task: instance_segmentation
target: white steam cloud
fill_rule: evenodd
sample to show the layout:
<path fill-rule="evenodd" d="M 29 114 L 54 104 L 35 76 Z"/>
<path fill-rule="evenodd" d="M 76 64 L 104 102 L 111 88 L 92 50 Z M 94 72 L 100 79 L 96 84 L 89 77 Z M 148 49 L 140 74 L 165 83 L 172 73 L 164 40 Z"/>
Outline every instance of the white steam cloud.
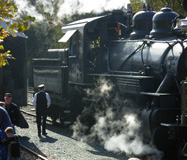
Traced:
<path fill-rule="evenodd" d="M 142 139 L 141 132 L 141 123 L 138 119 L 137 114 L 136 116 L 137 109 L 135 109 L 135 104 L 129 100 L 122 101 L 122 99 L 117 95 L 115 93 L 114 85 L 109 81 L 104 80 L 106 79 L 100 79 L 96 85 L 97 87 L 93 89 L 86 90 L 87 95 L 89 100 L 94 101 L 88 108 L 88 110 L 86 106 L 86 108 L 73 126 L 73 137 L 79 140 L 84 141 L 88 141 L 96 139 L 100 141 L 104 148 L 108 150 L 108 151 L 112 151 L 116 153 L 125 153 L 129 156 L 135 156 L 142 157 L 146 156 L 147 160 L 155 159 L 159 160 L 163 157 L 162 152 L 158 151 L 152 144 L 144 144 Z M 93 116 L 96 120 L 95 125 L 91 126 L 84 124 L 91 119 L 91 115 L 93 114 L 92 109 L 97 113 Z M 89 115 L 86 119 L 86 112 Z M 87 130 L 90 129 L 90 132 Z"/>
<path fill-rule="evenodd" d="M 32 5 L 29 1 L 30 0 L 14 0 L 18 7 L 18 12 L 20 13 L 24 13 L 28 15 L 30 15 L 36 18 L 36 21 L 39 22 L 45 20 L 45 19 L 39 11 L 37 10 L 38 6 L 41 6 L 42 4 L 43 8 L 44 12 L 45 12 L 51 15 L 53 18 L 56 17 L 55 19 L 60 19 L 66 16 L 67 17 L 72 15 L 76 13 L 82 14 L 83 13 L 91 13 L 89 12 L 99 13 L 105 11 L 110 11 L 116 9 L 126 8 L 127 4 L 130 3 L 130 0 L 93 0 L 95 1 L 89 0 L 35 0 L 36 6 Z M 59 7 L 58 10 L 55 10 L 54 6 L 58 6 Z"/>
<path fill-rule="evenodd" d="M 71 15 L 78 12 L 79 13 L 87 13 L 92 12 L 99 13 L 103 11 L 118 9 L 121 9 L 122 7 L 126 8 L 126 6 L 129 2 L 130 4 L 130 0 L 93 0 L 95 1 L 89 0 L 65 0 L 63 4 L 61 6 L 58 15 L 59 17 L 64 14 Z"/>

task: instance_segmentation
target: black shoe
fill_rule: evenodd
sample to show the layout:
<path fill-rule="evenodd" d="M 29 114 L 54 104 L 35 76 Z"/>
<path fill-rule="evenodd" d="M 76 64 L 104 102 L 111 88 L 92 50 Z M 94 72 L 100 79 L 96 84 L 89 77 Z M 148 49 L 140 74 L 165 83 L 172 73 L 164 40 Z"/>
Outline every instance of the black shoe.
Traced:
<path fill-rule="evenodd" d="M 42 133 L 42 135 L 46 136 L 48 134 L 46 133 Z"/>
<path fill-rule="evenodd" d="M 41 137 L 41 135 L 42 134 L 38 133 L 38 137 Z"/>

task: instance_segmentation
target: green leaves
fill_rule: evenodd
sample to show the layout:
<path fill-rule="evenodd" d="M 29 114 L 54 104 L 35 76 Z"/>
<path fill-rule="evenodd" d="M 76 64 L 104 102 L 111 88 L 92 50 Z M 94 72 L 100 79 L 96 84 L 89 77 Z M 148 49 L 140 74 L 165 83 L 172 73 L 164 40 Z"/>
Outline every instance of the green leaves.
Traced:
<path fill-rule="evenodd" d="M 152 7 L 154 11 L 160 11 L 160 9 L 166 6 L 171 7 L 169 8 L 173 8 L 171 9 L 176 12 L 180 15 L 181 14 L 187 16 L 187 14 L 184 9 L 183 6 L 183 0 L 145 0 L 147 1 L 139 0 L 130 0 L 130 3 L 132 7 L 133 11 L 133 13 L 136 13 L 137 11 L 141 11 L 143 6 L 143 3 L 146 2 Z"/>
<path fill-rule="evenodd" d="M 6 22 L 7 28 L 6 26 L 6 31 L 0 24 L 0 68 L 5 65 L 8 64 L 8 59 L 16 59 L 11 55 L 13 54 L 9 54 L 10 52 L 9 50 L 5 52 L 4 51 L 4 47 L 2 43 L 5 38 L 11 35 L 15 37 L 17 32 L 24 32 L 24 31 L 29 29 L 28 22 L 34 23 L 35 19 L 34 17 L 30 16 L 25 17 L 25 19 L 15 21 L 13 20 L 16 16 L 18 9 L 16 4 L 14 4 L 12 0 L 6 0 L 2 2 L 0 2 L 0 22 Z M 9 21 L 6 20 L 8 19 Z"/>
<path fill-rule="evenodd" d="M 130 3 L 132 7 L 133 13 L 135 13 L 142 10 L 143 4 L 143 0 L 130 0 Z"/>
<path fill-rule="evenodd" d="M 12 56 L 13 55 L 8 53 L 10 53 L 9 49 L 8 51 L 4 53 L 0 53 L 0 69 L 3 65 L 4 66 L 8 64 L 9 64 L 7 59 L 16 59 Z"/>
<path fill-rule="evenodd" d="M 25 21 L 26 19 L 25 23 L 26 21 L 30 21 L 34 22 L 35 21 L 35 17 L 30 16 L 26 16 Z"/>

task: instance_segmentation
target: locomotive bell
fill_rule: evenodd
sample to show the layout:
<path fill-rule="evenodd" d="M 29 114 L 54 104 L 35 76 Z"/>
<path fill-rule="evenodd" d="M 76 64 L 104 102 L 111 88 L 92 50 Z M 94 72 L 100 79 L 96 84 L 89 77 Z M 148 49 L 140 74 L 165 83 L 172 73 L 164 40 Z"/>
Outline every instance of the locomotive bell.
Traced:
<path fill-rule="evenodd" d="M 152 21 L 153 27 L 150 33 L 150 35 L 151 35 L 156 38 L 162 38 L 167 37 L 172 35 L 172 31 L 171 28 L 172 24 L 172 20 L 177 16 L 178 16 L 178 14 L 172 11 L 172 9 L 168 7 L 165 7 L 163 8 L 158 12 L 154 15 Z"/>

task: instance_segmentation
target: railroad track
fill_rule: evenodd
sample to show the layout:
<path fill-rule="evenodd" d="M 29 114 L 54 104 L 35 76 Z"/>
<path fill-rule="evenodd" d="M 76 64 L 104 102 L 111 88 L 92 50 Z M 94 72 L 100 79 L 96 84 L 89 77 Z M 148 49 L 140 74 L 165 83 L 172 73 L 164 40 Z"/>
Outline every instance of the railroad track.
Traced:
<path fill-rule="evenodd" d="M 21 112 L 28 115 L 35 117 L 36 117 L 36 114 L 31 113 L 22 109 L 20 109 Z M 51 119 L 47 118 L 46 121 L 52 123 L 53 121 Z"/>
<path fill-rule="evenodd" d="M 51 118 L 47 117 L 46 122 L 47 120 L 48 124 L 52 125 L 52 124 L 58 127 L 63 127 L 61 126 L 65 127 L 69 127 L 69 123 L 68 123 L 64 125 L 61 124 L 60 120 L 57 119 L 55 123 L 53 121 Z M 34 117 L 36 117 L 35 111 L 33 114 L 32 111 L 28 111 L 27 109 L 27 111 L 23 109 L 20 109 L 20 111 L 24 114 Z M 33 105 L 29 104 L 27 105 L 31 106 Z"/>
<path fill-rule="evenodd" d="M 32 159 L 35 160 L 33 159 L 42 160 L 47 160 L 49 159 L 40 154 L 25 146 L 21 144 L 20 146 L 21 152 L 22 154 L 20 155 L 24 156 L 21 158 L 25 159 L 24 158 L 28 159 Z"/>
<path fill-rule="evenodd" d="M 31 159 L 36 160 L 36 159 L 39 160 L 47 160 L 49 159 L 45 157 L 45 156 L 38 153 L 32 149 L 27 147 L 22 144 L 20 144 L 21 154 L 21 156 L 24 156 L 21 158 L 29 160 Z M 34 117 L 36 117 L 36 114 L 34 114 L 30 112 L 26 111 L 22 109 L 20 109 L 21 112 L 27 115 Z M 47 119 L 47 121 L 51 123 L 52 121 L 53 120 Z"/>

